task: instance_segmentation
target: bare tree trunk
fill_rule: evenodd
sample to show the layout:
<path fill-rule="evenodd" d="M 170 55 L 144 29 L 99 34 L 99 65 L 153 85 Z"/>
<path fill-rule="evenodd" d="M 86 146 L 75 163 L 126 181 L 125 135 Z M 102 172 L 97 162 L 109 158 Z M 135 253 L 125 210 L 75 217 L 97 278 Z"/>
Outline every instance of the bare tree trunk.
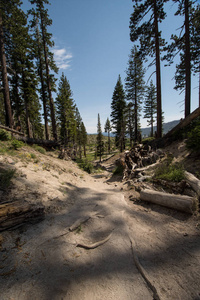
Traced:
<path fill-rule="evenodd" d="M 45 129 L 45 136 L 48 141 L 49 139 L 49 135 L 48 118 L 47 108 L 46 97 L 44 83 L 43 73 L 42 62 L 42 57 L 40 48 L 40 44 L 39 31 L 37 27 L 37 36 L 38 48 L 39 66 L 39 72 L 41 84 L 42 95 L 43 109 L 44 113 Z"/>
<path fill-rule="evenodd" d="M 156 57 L 156 79 L 157 97 L 157 137 L 160 138 L 162 137 L 162 109 L 161 90 L 161 81 L 160 62 L 159 35 L 158 26 L 157 11 L 156 0 L 154 0 L 154 15 L 155 33 L 155 39 Z"/>
<path fill-rule="evenodd" d="M 24 72 L 22 69 L 22 79 L 24 90 L 24 96 L 25 112 L 26 123 L 27 129 L 27 133 L 29 138 L 33 138 L 33 134 L 32 132 L 30 119 L 29 114 L 28 102 L 28 98 L 26 94 L 25 87 L 25 83 Z"/>
<path fill-rule="evenodd" d="M 189 115 L 190 113 L 191 92 L 191 74 L 190 57 L 190 40 L 189 21 L 189 14 L 188 7 L 189 9 L 189 4 L 188 0 L 185 0 L 185 63 L 186 81 L 185 102 L 185 117 Z"/>
<path fill-rule="evenodd" d="M 2 77 L 4 92 L 4 99 L 6 118 L 6 125 L 10 127 L 11 128 L 13 128 L 13 118 L 12 113 L 10 100 L 9 87 L 7 75 L 6 60 L 4 44 L 3 22 L 2 17 L 2 13 L 0 9 L 0 52 L 2 68 Z"/>
<path fill-rule="evenodd" d="M 45 36 L 44 30 L 43 19 L 42 12 L 41 15 L 41 22 L 42 36 L 43 42 L 44 54 L 46 69 L 47 83 L 49 98 L 50 105 L 51 115 L 52 126 L 53 136 L 55 140 L 56 142 L 57 140 L 57 132 L 55 116 L 55 111 L 54 106 L 51 89 L 51 85 L 49 73 L 49 67 L 47 54 L 47 50 Z"/>

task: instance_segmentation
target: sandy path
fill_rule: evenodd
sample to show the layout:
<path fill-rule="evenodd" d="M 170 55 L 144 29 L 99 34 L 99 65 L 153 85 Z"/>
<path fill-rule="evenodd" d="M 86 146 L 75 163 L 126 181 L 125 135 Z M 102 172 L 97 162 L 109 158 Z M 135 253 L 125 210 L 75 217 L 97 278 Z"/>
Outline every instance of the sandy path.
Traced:
<path fill-rule="evenodd" d="M 83 173 L 72 165 L 68 163 L 69 172 L 58 175 L 54 171 L 39 170 L 31 172 L 31 168 L 24 168 L 19 164 L 20 170 L 26 173 L 26 180 L 22 176 L 22 186 L 20 180 L 17 184 L 18 189 L 22 188 L 25 196 L 34 196 L 35 191 L 31 195 L 31 187 L 37 185 L 39 195 L 43 195 L 44 203 L 50 203 L 54 208 L 58 205 L 62 206 L 58 211 L 54 209 L 47 215 L 44 221 L 34 225 L 28 225 L 4 235 L 5 240 L 0 255 L 0 300 L 7 300 L 74 300 L 85 299 L 94 300 L 98 299 L 123 300 L 169 299 L 194 300 L 200 299 L 200 233 L 199 226 L 195 226 L 196 219 L 171 210 L 154 206 L 127 202 L 124 197 L 127 193 L 121 190 L 122 184 L 108 181 L 100 175 L 92 177 Z M 112 233 L 108 241 L 97 248 L 88 250 L 76 246 L 81 243 L 91 244 L 105 239 Z M 68 228 L 79 219 L 87 219 L 88 216 L 92 216 L 76 230 L 71 233 Z M 138 264 L 145 276 L 145 281 L 138 269 Z M 149 283 L 153 290 L 149 288 Z"/>
<path fill-rule="evenodd" d="M 69 212 L 49 217 L 41 223 L 28 228 L 21 236 L 20 243 L 23 244 L 19 249 L 14 248 L 3 254 L 10 257 L 4 260 L 9 262 L 16 269 L 7 276 L 1 276 L 0 281 L 1 299 L 28 299 L 66 299 L 70 300 L 87 299 L 153 299 L 152 294 L 136 267 L 133 260 L 129 235 L 124 217 L 124 207 L 126 207 L 126 203 L 121 193 L 114 191 L 108 185 L 100 183 L 93 183 L 93 188 L 83 187 L 78 190 L 79 201 Z M 81 217 L 89 215 L 92 211 L 98 214 L 91 218 L 87 222 L 81 225 L 80 233 L 74 232 L 68 232 L 68 227 Z M 112 234 L 109 240 L 104 244 L 95 249 L 87 250 L 75 246 L 80 242 L 92 243 L 103 239 L 112 232 Z"/>

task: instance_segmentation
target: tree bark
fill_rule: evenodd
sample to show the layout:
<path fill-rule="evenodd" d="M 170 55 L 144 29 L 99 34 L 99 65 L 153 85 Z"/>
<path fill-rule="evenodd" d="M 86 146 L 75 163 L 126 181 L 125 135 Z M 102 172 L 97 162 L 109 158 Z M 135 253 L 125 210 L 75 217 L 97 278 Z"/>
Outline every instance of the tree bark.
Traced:
<path fill-rule="evenodd" d="M 159 205 L 171 208 L 185 212 L 189 213 L 193 213 L 194 201 L 195 200 L 191 197 L 185 195 L 181 195 L 171 194 L 160 192 L 152 190 L 145 189 L 140 192 L 140 199 L 146 201 L 157 204 L 159 204 Z"/>
<path fill-rule="evenodd" d="M 185 102 L 185 117 L 186 117 L 190 114 L 191 90 L 191 75 L 190 56 L 190 39 L 189 20 L 189 1 L 187 0 L 185 0 L 184 4 L 185 8 L 185 63 L 186 81 Z"/>
<path fill-rule="evenodd" d="M 53 100 L 52 96 L 51 85 L 49 73 L 49 66 L 47 54 L 47 50 L 45 37 L 44 28 L 42 12 L 41 14 L 40 12 L 41 20 L 42 38 L 43 42 L 44 56 L 45 60 L 46 70 L 47 83 L 49 98 L 50 105 L 51 115 L 52 126 L 53 136 L 55 140 L 56 142 L 57 140 L 57 132 L 55 116 L 55 112 Z"/>
<path fill-rule="evenodd" d="M 161 90 L 161 81 L 160 62 L 160 54 L 159 37 L 158 24 L 157 13 L 157 9 L 156 0 L 154 0 L 154 15 L 155 33 L 155 40 L 156 58 L 156 78 L 157 96 L 157 137 L 160 138 L 162 137 L 162 109 Z"/>
<path fill-rule="evenodd" d="M 37 36 L 38 48 L 39 66 L 39 72 L 41 84 L 42 95 L 43 109 L 44 113 L 45 129 L 45 136 L 48 141 L 49 139 L 49 135 L 48 120 L 47 105 L 46 101 L 46 97 L 44 83 L 43 72 L 42 61 L 42 57 L 40 47 L 39 31 L 37 27 Z"/>
<path fill-rule="evenodd" d="M 9 87 L 7 75 L 6 60 L 5 50 L 4 45 L 4 37 L 3 26 L 2 13 L 0 9 L 0 52 L 2 68 L 2 77 L 4 92 L 4 99 L 6 118 L 6 126 L 8 126 L 11 128 L 13 128 L 13 118 L 12 113 L 10 100 Z"/>

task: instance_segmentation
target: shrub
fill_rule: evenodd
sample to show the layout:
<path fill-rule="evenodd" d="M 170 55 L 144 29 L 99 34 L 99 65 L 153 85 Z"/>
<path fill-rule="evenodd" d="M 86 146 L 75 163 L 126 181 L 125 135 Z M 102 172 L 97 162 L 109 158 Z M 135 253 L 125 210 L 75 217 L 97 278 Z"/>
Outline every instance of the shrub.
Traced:
<path fill-rule="evenodd" d="M 145 145 L 154 140 L 156 139 L 153 137 L 149 137 L 144 139 L 143 138 L 142 143 Z"/>
<path fill-rule="evenodd" d="M 11 148 L 14 148 L 16 150 L 22 147 L 24 144 L 22 141 L 14 140 L 12 140 L 11 144 Z"/>
<path fill-rule="evenodd" d="M 93 164 L 86 159 L 85 160 L 81 159 L 76 159 L 76 161 L 80 168 L 87 172 L 87 173 L 91 174 L 93 172 L 94 168 Z"/>
<path fill-rule="evenodd" d="M 163 163 L 162 165 L 155 170 L 154 178 L 157 179 L 161 179 L 169 181 L 179 182 L 184 179 L 184 169 L 182 165 L 180 164 L 171 164 Z"/>
<path fill-rule="evenodd" d="M 4 169 L 0 170 L 0 189 L 4 189 L 3 190 L 9 187 L 10 183 L 11 183 L 11 179 L 12 179 L 15 173 L 15 170 L 2 170 Z"/>
<path fill-rule="evenodd" d="M 186 142 L 186 145 L 188 149 L 191 149 L 195 151 L 199 151 L 200 149 L 200 123 L 198 124 L 197 125 L 197 126 L 188 133 L 188 138 Z"/>
<path fill-rule="evenodd" d="M 3 141 L 7 141 L 11 139 L 11 137 L 10 133 L 5 130 L 1 129 L 0 130 L 0 140 Z"/>
<path fill-rule="evenodd" d="M 46 151 L 43 147 L 36 145 L 33 146 L 34 149 L 42 154 L 46 154 Z"/>

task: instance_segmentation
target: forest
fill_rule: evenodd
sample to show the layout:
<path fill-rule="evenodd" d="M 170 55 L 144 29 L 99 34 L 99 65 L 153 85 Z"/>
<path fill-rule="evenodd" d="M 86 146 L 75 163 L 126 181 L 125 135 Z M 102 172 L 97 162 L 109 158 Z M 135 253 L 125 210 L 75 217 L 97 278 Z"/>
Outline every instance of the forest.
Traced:
<path fill-rule="evenodd" d="M 0 124 L 14 129 L 25 134 L 29 138 L 48 140 L 54 140 L 64 147 L 72 149 L 81 157 L 83 149 L 85 154 L 87 139 L 87 132 L 79 110 L 74 100 L 69 81 L 63 72 L 58 83 L 55 75 L 58 71 L 52 50 L 54 43 L 50 28 L 53 22 L 48 13 L 49 0 L 29 0 L 32 8 L 24 12 L 21 7 L 22 2 L 18 0 L 1 0 L 0 19 L 0 45 L 1 67 L 0 114 Z M 163 59 L 167 65 L 171 65 L 177 55 L 179 59 L 174 76 L 176 89 L 185 94 L 185 100 L 184 109 L 186 118 L 191 112 L 191 76 L 199 76 L 200 38 L 200 6 L 196 2 L 187 0 L 171 0 L 176 6 L 176 16 L 182 16 L 183 23 L 177 34 L 172 33 L 170 41 L 165 41 L 158 26 L 166 17 L 164 6 L 169 0 L 158 1 L 154 0 L 135 0 L 133 4 L 133 11 L 130 17 L 130 39 L 133 44 L 129 57 L 127 71 L 124 87 L 120 75 L 114 88 L 111 104 L 111 114 L 107 119 L 104 129 L 108 136 L 107 150 L 110 151 L 110 133 L 113 132 L 115 136 L 115 146 L 122 152 L 128 143 L 130 147 L 141 139 L 140 125 L 141 109 L 143 103 L 144 118 L 146 118 L 151 129 L 151 136 L 162 137 L 162 125 L 164 118 L 164 112 L 162 108 L 161 85 L 161 70 L 160 63 Z M 97 154 L 101 157 L 104 149 L 100 116 L 98 115 L 96 146 Z M 147 84 L 144 79 L 145 72 L 144 61 L 155 67 L 156 85 L 150 79 Z M 153 132 L 155 123 L 157 127 L 157 132 Z M 52 94 L 57 94 L 54 100 Z"/>

